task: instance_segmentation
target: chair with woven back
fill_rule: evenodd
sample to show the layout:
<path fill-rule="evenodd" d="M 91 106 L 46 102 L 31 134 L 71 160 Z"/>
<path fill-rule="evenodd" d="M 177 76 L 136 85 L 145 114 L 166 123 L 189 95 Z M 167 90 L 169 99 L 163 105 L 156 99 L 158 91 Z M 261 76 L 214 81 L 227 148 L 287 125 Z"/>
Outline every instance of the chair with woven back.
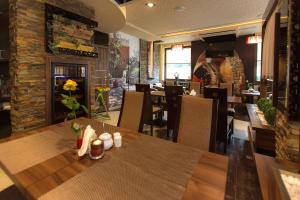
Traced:
<path fill-rule="evenodd" d="M 218 120 L 217 137 L 216 137 L 218 142 L 223 143 L 224 143 L 224 152 L 226 152 L 228 142 L 229 144 L 233 133 L 233 117 L 227 115 L 227 106 L 228 108 L 227 99 L 227 90 L 226 88 L 208 87 L 210 88 L 206 87 L 204 89 L 204 97 L 207 98 L 216 99 L 219 101 L 218 116 Z"/>
<path fill-rule="evenodd" d="M 169 137 L 170 130 L 171 131 L 173 131 L 173 136 L 175 133 L 174 134 L 176 122 L 178 116 L 179 98 L 180 95 L 183 95 L 184 91 L 182 86 L 165 86 L 165 91 L 167 110 L 167 117 L 168 115 L 167 124 L 167 137 Z"/>
<path fill-rule="evenodd" d="M 152 104 L 152 102 L 150 86 L 149 84 L 136 84 L 136 91 L 139 92 L 143 92 L 144 94 L 144 106 L 143 110 L 142 123 L 145 124 L 150 125 L 150 130 L 152 136 L 153 134 L 153 115 L 160 115 L 161 118 L 162 116 L 163 109 L 158 106 Z"/>
<path fill-rule="evenodd" d="M 143 128 L 142 119 L 143 108 L 144 100 L 144 93 L 142 92 L 129 92 L 124 90 L 123 93 L 123 97 L 122 102 L 121 109 L 118 121 L 118 127 L 120 127 L 134 131 L 138 132 L 142 132 Z"/>
<path fill-rule="evenodd" d="M 175 86 L 175 81 L 173 80 L 166 80 L 164 85 L 167 86 Z"/>
<path fill-rule="evenodd" d="M 220 88 L 227 88 L 227 96 L 234 96 L 234 84 L 232 83 L 220 83 Z M 232 116 L 233 118 L 235 114 L 235 110 L 234 107 L 228 107 L 228 115 Z"/>
<path fill-rule="evenodd" d="M 190 96 L 181 96 L 179 100 L 179 104 L 178 129 L 179 130 L 174 132 L 178 134 L 174 136 L 174 141 L 192 147 L 211 152 L 215 152 L 216 142 L 217 127 L 218 113 L 218 100 L 214 99 L 209 99 Z"/>
<path fill-rule="evenodd" d="M 201 88 L 202 86 L 200 82 L 190 82 L 190 84 L 189 91 L 195 90 L 194 91 L 198 94 L 202 94 L 202 89 Z"/>

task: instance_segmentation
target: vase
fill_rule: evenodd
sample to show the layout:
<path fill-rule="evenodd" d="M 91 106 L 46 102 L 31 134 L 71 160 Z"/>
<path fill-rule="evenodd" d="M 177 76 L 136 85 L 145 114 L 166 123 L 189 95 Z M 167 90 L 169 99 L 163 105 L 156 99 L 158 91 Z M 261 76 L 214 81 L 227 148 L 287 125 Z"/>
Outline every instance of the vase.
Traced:
<path fill-rule="evenodd" d="M 82 145 L 83 139 L 82 137 L 78 136 L 76 142 L 76 148 L 79 149 L 80 149 Z"/>

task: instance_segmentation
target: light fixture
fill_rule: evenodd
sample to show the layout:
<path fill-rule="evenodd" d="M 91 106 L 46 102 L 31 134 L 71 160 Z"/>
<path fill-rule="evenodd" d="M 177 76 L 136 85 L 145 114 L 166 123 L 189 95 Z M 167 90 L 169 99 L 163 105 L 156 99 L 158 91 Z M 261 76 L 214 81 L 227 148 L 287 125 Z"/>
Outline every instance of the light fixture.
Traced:
<path fill-rule="evenodd" d="M 172 45 L 171 47 L 172 51 L 182 51 L 183 49 L 183 45 L 181 44 L 175 44 L 177 45 Z"/>
<path fill-rule="evenodd" d="M 262 37 L 260 35 L 257 35 L 253 36 L 248 36 L 246 39 L 246 44 L 253 44 L 262 43 Z"/>
<path fill-rule="evenodd" d="M 145 4 L 147 7 L 152 8 L 155 6 L 155 3 L 151 2 L 149 2 Z"/>

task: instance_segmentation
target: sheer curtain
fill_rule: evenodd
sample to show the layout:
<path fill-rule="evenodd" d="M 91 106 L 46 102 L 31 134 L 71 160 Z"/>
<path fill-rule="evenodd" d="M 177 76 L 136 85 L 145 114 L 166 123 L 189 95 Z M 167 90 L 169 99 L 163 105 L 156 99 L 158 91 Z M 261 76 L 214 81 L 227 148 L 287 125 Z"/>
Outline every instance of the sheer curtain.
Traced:
<path fill-rule="evenodd" d="M 266 26 L 263 41 L 263 46 L 262 65 L 262 78 L 273 78 L 274 59 L 275 43 L 275 18 L 276 12 L 273 12 L 272 16 L 270 17 L 269 21 Z"/>

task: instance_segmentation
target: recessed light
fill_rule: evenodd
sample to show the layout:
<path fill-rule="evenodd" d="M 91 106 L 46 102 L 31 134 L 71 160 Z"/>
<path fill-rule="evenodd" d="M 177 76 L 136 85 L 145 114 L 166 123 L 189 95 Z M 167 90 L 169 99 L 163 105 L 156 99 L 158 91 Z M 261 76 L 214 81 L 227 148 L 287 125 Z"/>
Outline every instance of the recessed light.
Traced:
<path fill-rule="evenodd" d="M 155 6 L 155 3 L 151 2 L 149 2 L 145 4 L 147 7 L 151 8 Z"/>

